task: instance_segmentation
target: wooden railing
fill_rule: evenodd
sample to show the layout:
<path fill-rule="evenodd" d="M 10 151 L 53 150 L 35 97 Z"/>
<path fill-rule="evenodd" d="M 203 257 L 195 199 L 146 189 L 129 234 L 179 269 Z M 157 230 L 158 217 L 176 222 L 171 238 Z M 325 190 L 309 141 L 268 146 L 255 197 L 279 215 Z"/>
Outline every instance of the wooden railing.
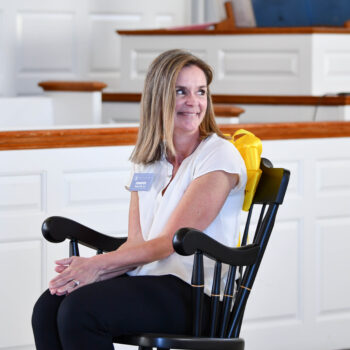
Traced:
<path fill-rule="evenodd" d="M 70 129 L 33 130 L 27 131 L 4 131 L 0 132 L 0 150 L 16 150 L 37 149 L 60 148 L 85 147 L 116 146 L 134 145 L 137 139 L 138 127 L 111 127 L 109 128 Z M 233 134 L 237 129 L 242 128 L 249 130 L 263 140 L 299 139 L 314 138 L 350 137 L 350 122 L 344 122 L 311 122 L 289 123 L 249 124 L 230 124 L 220 125 L 220 129 L 225 133 L 229 134 Z"/>
<path fill-rule="evenodd" d="M 170 29 L 128 30 L 119 30 L 116 32 L 120 35 L 247 35 L 280 34 L 298 35 L 299 34 L 350 34 L 350 27 L 255 27 L 253 28 L 238 28 L 227 30 L 174 30 Z"/>
<path fill-rule="evenodd" d="M 213 94 L 212 97 L 213 103 L 218 104 L 263 104 L 286 105 L 333 105 L 331 106 L 340 105 L 350 105 L 350 91 L 348 95 L 326 96 L 297 96 L 259 95 L 231 95 Z M 141 93 L 102 93 L 102 102 L 140 102 L 141 98 Z"/>
<path fill-rule="evenodd" d="M 37 84 L 45 91 L 73 91 L 86 92 L 101 91 L 107 86 L 105 83 L 96 81 L 44 81 Z"/>

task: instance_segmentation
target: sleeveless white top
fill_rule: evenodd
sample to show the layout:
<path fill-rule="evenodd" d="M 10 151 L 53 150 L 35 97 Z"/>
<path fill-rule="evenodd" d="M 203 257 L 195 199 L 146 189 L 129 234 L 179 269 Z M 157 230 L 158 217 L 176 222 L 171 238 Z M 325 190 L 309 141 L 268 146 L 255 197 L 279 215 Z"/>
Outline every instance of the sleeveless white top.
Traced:
<path fill-rule="evenodd" d="M 245 164 L 240 154 L 233 144 L 213 133 L 201 142 L 192 154 L 183 160 L 176 174 L 162 196 L 162 192 L 171 179 L 173 167 L 164 157 L 160 160 L 148 165 L 134 164 L 130 179 L 129 186 L 135 173 L 154 173 L 154 179 L 149 191 L 138 191 L 141 229 L 145 240 L 156 238 L 162 231 L 170 216 L 178 204 L 190 183 L 195 179 L 210 172 L 219 170 L 239 175 L 239 184 L 231 190 L 220 212 L 210 225 L 204 230 L 206 234 L 225 245 L 233 247 L 237 245 L 239 233 L 239 219 L 244 198 L 244 191 L 247 179 Z M 186 257 L 173 253 L 167 258 L 141 266 L 129 272 L 129 275 L 161 275 L 172 274 L 191 284 L 193 256 Z M 210 295 L 214 264 L 213 260 L 205 258 L 205 293 Z"/>

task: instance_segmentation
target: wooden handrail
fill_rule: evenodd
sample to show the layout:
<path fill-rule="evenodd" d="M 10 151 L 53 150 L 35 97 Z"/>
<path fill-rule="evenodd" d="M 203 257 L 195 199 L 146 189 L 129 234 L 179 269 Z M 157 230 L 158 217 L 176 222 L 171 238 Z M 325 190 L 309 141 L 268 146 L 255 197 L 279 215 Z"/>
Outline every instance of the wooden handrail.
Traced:
<path fill-rule="evenodd" d="M 0 150 L 15 150 L 38 149 L 61 148 L 88 147 L 134 145 L 137 139 L 138 127 L 112 127 L 110 128 L 74 129 L 29 130 L 31 131 L 0 131 Z M 309 122 L 287 123 L 247 124 L 230 124 L 220 125 L 220 129 L 225 133 L 229 134 L 233 134 L 237 129 L 242 128 L 249 130 L 263 140 L 294 139 L 317 138 L 346 137 L 350 137 L 350 122 L 338 121 L 340 122 Z"/>
<path fill-rule="evenodd" d="M 96 81 L 44 81 L 37 84 L 45 91 L 76 91 L 85 92 L 102 91 L 108 85 L 104 83 Z"/>
<path fill-rule="evenodd" d="M 251 104 L 261 104 L 284 105 L 310 105 L 314 106 L 319 105 L 350 105 L 350 95 L 332 96 L 322 95 L 324 96 L 287 96 L 269 95 L 265 96 L 261 95 L 225 95 L 217 94 L 212 96 L 213 102 L 216 103 L 228 103 Z"/>
<path fill-rule="evenodd" d="M 350 95 L 338 96 L 282 96 L 272 95 L 268 96 L 260 95 L 228 95 L 214 94 L 212 97 L 214 103 L 223 104 L 263 104 L 286 105 L 334 105 L 332 106 L 341 105 L 350 105 Z M 102 93 L 102 102 L 140 102 L 141 98 L 141 93 Z"/>
<path fill-rule="evenodd" d="M 245 110 L 239 107 L 233 105 L 223 104 L 214 104 L 213 107 L 215 116 L 220 117 L 237 117 L 241 115 L 241 114 L 245 112 Z"/>
<path fill-rule="evenodd" d="M 132 35 L 136 36 L 138 35 L 142 36 L 147 35 L 151 36 L 158 35 L 266 35 L 264 34 L 271 35 L 285 34 L 289 35 L 310 34 L 350 34 L 350 27 L 339 27 L 324 26 L 320 27 L 248 27 L 250 28 L 236 27 L 235 29 L 223 30 L 181 30 L 159 29 L 131 30 L 119 30 L 116 32 L 120 35 Z"/>

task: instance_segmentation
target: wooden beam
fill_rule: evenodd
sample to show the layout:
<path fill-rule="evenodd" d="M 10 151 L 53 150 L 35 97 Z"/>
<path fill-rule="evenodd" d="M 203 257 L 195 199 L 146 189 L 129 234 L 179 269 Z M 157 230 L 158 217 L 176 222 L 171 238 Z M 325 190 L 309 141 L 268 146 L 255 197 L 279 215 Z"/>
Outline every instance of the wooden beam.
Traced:
<path fill-rule="evenodd" d="M 110 128 L 70 129 L 35 130 L 21 131 L 0 131 L 0 150 L 14 150 L 37 149 L 61 148 L 117 146 L 134 145 L 137 139 L 138 127 L 112 127 Z M 220 125 L 220 128 L 224 133 L 233 134 L 237 129 L 242 128 L 249 130 L 259 137 L 263 140 L 294 139 L 321 138 L 344 137 L 350 137 L 350 122 L 310 122 L 288 123 L 248 124 L 230 124 Z"/>
<path fill-rule="evenodd" d="M 314 106 L 319 105 L 331 105 L 335 106 L 340 105 L 350 105 L 350 95 L 328 96 L 291 96 L 269 95 L 231 95 L 213 94 L 212 97 L 213 102 L 217 104 L 255 104 L 288 105 L 310 105 Z M 102 93 L 102 102 L 140 102 L 141 98 L 141 93 Z"/>
<path fill-rule="evenodd" d="M 116 32 L 120 35 L 146 36 L 165 35 L 267 35 L 277 35 L 284 34 L 291 35 L 314 34 L 350 34 L 350 27 L 343 27 L 248 27 L 250 28 L 236 27 L 234 29 L 226 30 L 183 30 L 161 29 L 128 30 L 119 30 Z"/>

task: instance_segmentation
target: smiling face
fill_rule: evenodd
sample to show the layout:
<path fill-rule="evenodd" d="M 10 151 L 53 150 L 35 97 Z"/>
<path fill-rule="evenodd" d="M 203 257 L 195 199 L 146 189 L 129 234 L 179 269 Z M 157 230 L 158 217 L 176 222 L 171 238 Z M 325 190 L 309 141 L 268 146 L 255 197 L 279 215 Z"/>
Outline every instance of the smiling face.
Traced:
<path fill-rule="evenodd" d="M 190 65 L 182 68 L 178 75 L 176 82 L 176 98 L 174 122 L 174 133 L 178 132 L 192 134 L 199 132 L 199 127 L 205 115 L 207 108 L 207 82 L 205 74 L 200 68 L 195 65 Z"/>

